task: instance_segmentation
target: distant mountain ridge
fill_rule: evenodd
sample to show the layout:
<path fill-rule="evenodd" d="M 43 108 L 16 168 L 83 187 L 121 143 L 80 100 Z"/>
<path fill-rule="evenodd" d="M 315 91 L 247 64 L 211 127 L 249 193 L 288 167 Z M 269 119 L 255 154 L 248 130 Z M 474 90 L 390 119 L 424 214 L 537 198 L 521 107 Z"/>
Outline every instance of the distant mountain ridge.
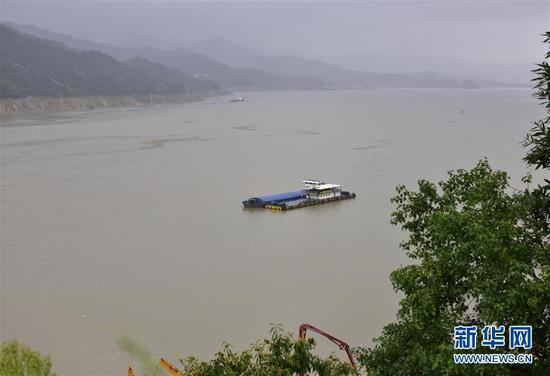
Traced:
<path fill-rule="evenodd" d="M 145 64 L 145 61 L 123 63 L 104 53 L 95 51 L 86 51 L 67 47 L 61 43 L 40 38 L 19 32 L 4 24 L 0 24 L 0 44 L 1 48 L 0 71 L 0 98 L 21 98 L 33 96 L 56 97 L 69 97 L 103 95 L 112 96 L 134 94 L 198 94 L 202 91 L 207 90 L 222 92 L 217 83 L 197 79 L 178 71 L 163 70 L 164 67 L 156 67 L 155 75 L 150 63 Z M 158 71 L 163 71 L 164 77 L 159 80 Z"/>
<path fill-rule="evenodd" d="M 132 69 L 141 73 L 147 77 L 151 78 L 155 85 L 170 87 L 185 87 L 187 91 L 198 93 L 213 92 L 220 91 L 220 87 L 216 82 L 205 79 L 198 79 L 190 76 L 177 69 L 170 69 L 158 63 L 139 57 L 134 57 L 123 62 L 124 64 Z"/>
<path fill-rule="evenodd" d="M 174 50 L 162 50 L 148 47 L 136 50 L 136 54 L 149 60 L 160 62 L 165 66 L 179 69 L 187 73 L 197 77 L 207 78 L 218 82 L 221 86 L 231 90 L 297 90 L 322 89 L 330 86 L 321 80 L 298 75 L 288 76 L 279 75 L 258 69 L 250 68 L 233 68 L 209 58 L 191 51 L 182 48 Z"/>
<path fill-rule="evenodd" d="M 53 87 L 44 91 L 46 72 L 31 80 L 15 70 L 9 71 L 29 86 L 33 82 L 40 85 L 37 91 L 25 90 L 7 79 L 3 81 L 1 95 L 83 95 L 96 92 L 98 88 L 92 90 L 76 85 L 74 80 L 77 76 L 82 81 L 87 74 L 77 74 L 78 67 L 103 69 L 102 75 L 109 76 L 107 66 L 111 66 L 113 77 L 97 81 L 96 85 L 104 85 L 102 90 L 109 93 L 128 92 L 165 92 L 169 90 L 219 90 L 219 86 L 231 90 L 241 91 L 252 90 L 308 90 L 348 88 L 361 89 L 377 87 L 428 88 L 476 88 L 495 87 L 503 84 L 488 80 L 460 80 L 434 72 L 408 73 L 379 73 L 355 71 L 322 61 L 290 55 L 268 57 L 232 42 L 217 38 L 197 43 L 190 48 L 166 50 L 147 47 L 139 48 L 119 47 L 52 32 L 29 25 L 5 24 L 22 33 L 63 43 L 69 48 L 81 50 L 79 64 L 69 64 L 70 70 L 74 75 L 72 84 L 64 87 L 53 83 L 58 80 L 54 77 L 48 83 Z M 41 52 L 48 56 L 47 50 Z M 21 52 L 15 49 L 11 52 Z M 33 67 L 40 70 L 40 66 Z"/>
<path fill-rule="evenodd" d="M 323 89 L 328 85 L 320 80 L 307 77 L 282 76 L 257 69 L 243 68 L 234 68 L 189 50 L 182 48 L 171 50 L 156 49 L 151 47 L 135 48 L 119 47 L 87 40 L 49 31 L 30 25 L 19 25 L 12 23 L 6 23 L 11 27 L 21 32 L 43 38 L 61 42 L 70 47 L 79 49 L 100 51 L 108 54 L 121 61 L 138 56 L 161 64 L 169 68 L 175 68 L 191 76 L 212 79 L 228 90 L 270 90 L 293 89 Z"/>
<path fill-rule="evenodd" d="M 351 88 L 380 87 L 439 88 L 461 88 L 494 87 L 504 84 L 488 80 L 470 79 L 466 80 L 453 78 L 433 71 L 407 73 L 386 73 L 366 72 L 346 69 L 337 65 L 313 59 L 290 55 L 286 55 L 270 57 L 265 56 L 221 38 L 215 38 L 194 44 L 191 49 L 201 54 L 231 66 L 263 69 L 272 73 L 282 75 L 305 75 L 312 78 L 324 80 L 338 87 Z"/>
<path fill-rule="evenodd" d="M 102 52 L 111 56 L 120 61 L 126 60 L 136 56 L 135 51 L 133 48 L 120 47 L 88 40 L 64 34 L 54 32 L 31 25 L 20 25 L 9 21 L 1 23 L 22 33 L 49 40 L 63 43 L 65 46 L 76 49 L 88 51 L 95 51 Z"/>

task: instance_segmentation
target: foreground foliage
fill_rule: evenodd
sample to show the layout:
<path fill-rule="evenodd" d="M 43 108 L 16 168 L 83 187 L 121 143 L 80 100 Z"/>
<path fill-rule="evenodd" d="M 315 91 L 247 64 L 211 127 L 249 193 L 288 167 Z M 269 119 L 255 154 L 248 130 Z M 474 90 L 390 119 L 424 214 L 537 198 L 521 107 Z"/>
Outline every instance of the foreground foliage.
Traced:
<path fill-rule="evenodd" d="M 403 293 L 397 322 L 386 326 L 374 349 L 359 351 L 360 360 L 374 374 L 502 374 L 549 371 L 548 358 L 550 343 L 550 328 L 548 324 L 550 297 L 550 268 L 548 243 L 539 231 L 534 231 L 525 224 L 532 222 L 528 202 L 529 196 L 522 193 L 509 194 L 507 173 L 492 170 L 484 159 L 471 171 L 461 170 L 449 173 L 449 179 L 436 184 L 423 180 L 418 182 L 418 191 L 409 191 L 403 185 L 397 188 L 398 195 L 392 201 L 398 206 L 391 221 L 410 233 L 409 238 L 402 245 L 408 256 L 419 262 L 395 270 L 390 277 L 395 290 Z M 455 325 L 495 325 L 529 324 L 533 326 L 535 366 L 467 366 L 454 364 L 452 334 Z M 479 352 L 487 352 L 486 348 L 478 348 Z"/>
<path fill-rule="evenodd" d="M 528 150 L 525 160 L 528 164 L 537 170 L 541 170 L 545 173 L 544 182 L 531 192 L 525 192 L 532 198 L 529 202 L 533 218 L 532 224 L 536 230 L 541 232 L 545 236 L 547 241 L 550 236 L 550 48 L 545 56 L 545 60 L 533 71 L 536 75 L 534 79 L 536 92 L 535 97 L 539 99 L 546 110 L 547 114 L 545 118 L 535 122 L 533 127 L 525 140 L 524 145 Z M 546 32 L 544 42 L 550 46 L 550 32 Z"/>
<path fill-rule="evenodd" d="M 276 325 L 271 328 L 270 337 L 256 342 L 242 352 L 235 352 L 229 344 L 225 343 L 220 351 L 216 354 L 212 360 L 204 361 L 194 357 L 180 359 L 178 368 L 183 376 L 257 376 L 313 374 L 321 376 L 344 376 L 353 374 L 352 367 L 334 355 L 324 358 L 314 355 L 316 343 L 312 338 L 302 339 L 297 339 L 290 333 L 284 332 L 280 326 Z M 159 366 L 159 358 L 153 357 L 148 351 L 129 339 L 125 338 L 118 341 L 121 347 L 140 363 L 140 375 L 148 376 L 165 374 Z"/>
<path fill-rule="evenodd" d="M 3 343 L 0 349 L 0 375 L 4 376 L 55 376 L 51 371 L 52 364 L 49 356 L 42 356 L 37 352 L 29 348 L 14 340 L 9 342 Z"/>
<path fill-rule="evenodd" d="M 233 351 L 229 345 L 225 344 L 222 350 L 218 352 L 213 360 L 207 361 L 201 361 L 193 357 L 181 360 L 182 368 L 182 374 L 191 376 L 226 375 L 260 376 L 265 375 L 292 375 L 312 372 L 321 376 L 352 375 L 352 369 L 348 364 L 341 362 L 334 354 L 324 360 L 313 354 L 316 342 L 311 338 L 303 339 L 295 339 L 291 334 L 283 332 L 279 327 L 273 327 L 271 331 L 271 338 L 259 341 L 243 352 L 237 353 Z"/>

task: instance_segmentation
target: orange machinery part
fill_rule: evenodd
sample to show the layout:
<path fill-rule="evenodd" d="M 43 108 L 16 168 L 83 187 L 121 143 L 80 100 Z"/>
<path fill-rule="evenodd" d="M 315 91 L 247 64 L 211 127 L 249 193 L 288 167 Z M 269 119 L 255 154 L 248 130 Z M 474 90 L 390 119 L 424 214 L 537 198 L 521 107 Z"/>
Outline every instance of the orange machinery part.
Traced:
<path fill-rule="evenodd" d="M 160 365 L 167 371 L 170 376 L 181 376 L 181 375 L 178 369 L 166 360 L 164 358 L 160 358 Z"/>
<path fill-rule="evenodd" d="M 181 375 L 178 369 L 169 362 L 163 358 L 160 358 L 159 364 L 167 371 L 170 376 L 181 376 Z M 128 371 L 128 376 L 136 376 L 131 366 L 129 366 Z"/>

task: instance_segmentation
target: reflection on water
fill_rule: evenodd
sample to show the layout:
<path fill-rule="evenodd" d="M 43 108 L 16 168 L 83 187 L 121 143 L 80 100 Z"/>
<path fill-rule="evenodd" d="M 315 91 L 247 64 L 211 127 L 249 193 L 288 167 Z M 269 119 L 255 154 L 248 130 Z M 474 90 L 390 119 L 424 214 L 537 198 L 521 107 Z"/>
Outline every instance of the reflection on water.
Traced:
<path fill-rule="evenodd" d="M 387 278 L 390 271 L 407 261 L 397 246 L 403 235 L 389 224 L 392 191 L 397 184 L 413 185 L 418 178 L 442 179 L 448 169 L 473 166 L 478 159 L 486 155 L 495 167 L 510 171 L 516 183 L 523 173 L 521 141 L 531 122 L 542 114 L 526 90 L 450 91 L 446 90 L 368 91 L 252 93 L 237 107 L 220 98 L 200 103 L 3 118 L 1 132 L 2 231 L 1 235 L 2 339 L 16 337 L 52 356 L 56 371 L 61 374 L 123 374 L 130 359 L 116 347 L 116 336 L 128 335 L 169 360 L 191 354 L 208 357 L 227 339 L 240 348 L 267 334 L 269 322 L 279 322 L 291 331 L 307 320 L 355 345 L 368 344 L 395 315 L 397 299 Z M 241 201 L 249 197 L 298 189 L 301 178 L 313 174 L 358 193 L 357 199 L 286 212 L 242 209 Z"/>

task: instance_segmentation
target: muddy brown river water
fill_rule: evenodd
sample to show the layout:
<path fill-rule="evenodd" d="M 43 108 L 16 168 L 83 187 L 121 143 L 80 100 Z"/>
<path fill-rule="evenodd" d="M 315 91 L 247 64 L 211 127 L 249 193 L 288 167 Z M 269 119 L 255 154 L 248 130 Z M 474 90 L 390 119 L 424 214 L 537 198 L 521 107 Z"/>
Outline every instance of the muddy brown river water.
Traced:
<path fill-rule="evenodd" d="M 398 245 L 404 234 L 389 224 L 394 187 L 400 183 L 412 187 L 418 178 L 441 179 L 449 169 L 473 167 L 477 160 L 486 156 L 494 167 L 510 171 L 513 186 L 527 170 L 521 159 L 525 153 L 520 144 L 532 121 L 544 115 L 529 90 L 398 90 L 246 93 L 244 103 L 230 103 L 227 96 L 196 103 L 3 118 L 1 130 L 1 340 L 17 338 L 51 356 L 55 371 L 62 375 L 124 375 L 130 360 L 115 341 L 124 334 L 171 361 L 190 354 L 209 358 L 226 339 L 239 349 L 267 335 L 270 323 L 280 323 L 293 332 L 301 322 L 310 322 L 355 345 L 368 345 L 395 316 L 398 301 L 387 276 L 395 267 L 408 262 Z M 301 179 L 312 174 L 357 193 L 357 199 L 286 212 L 242 209 L 241 201 L 251 196 L 299 189 Z"/>

